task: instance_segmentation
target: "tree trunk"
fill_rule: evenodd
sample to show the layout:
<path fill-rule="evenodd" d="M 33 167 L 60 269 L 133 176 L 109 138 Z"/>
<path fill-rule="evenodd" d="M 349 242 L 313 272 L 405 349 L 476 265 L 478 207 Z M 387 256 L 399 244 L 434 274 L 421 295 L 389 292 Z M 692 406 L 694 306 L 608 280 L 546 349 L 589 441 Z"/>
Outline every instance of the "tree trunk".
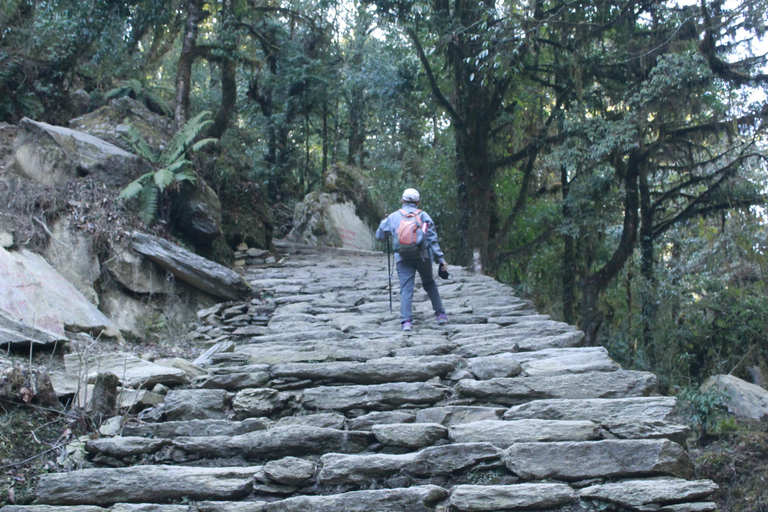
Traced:
<path fill-rule="evenodd" d="M 564 245 L 562 263 L 562 286 L 563 320 L 565 323 L 572 324 L 576 323 L 576 314 L 575 310 L 576 302 L 575 292 L 576 284 L 576 266 L 575 262 L 576 256 L 574 238 L 566 232 L 563 236 L 563 243 Z M 570 188 L 570 184 L 567 170 L 565 166 L 561 166 L 562 200 L 563 200 L 562 213 L 564 219 L 567 220 L 571 217 L 571 211 L 567 204 L 567 200 Z"/>
<path fill-rule="evenodd" d="M 177 129 L 181 129 L 187 121 L 189 117 L 192 66 L 196 56 L 196 44 L 199 24 L 202 17 L 202 0 L 189 0 L 187 7 L 187 14 L 181 52 L 177 67 L 176 88 L 174 118 Z"/>
<path fill-rule="evenodd" d="M 654 268 L 654 253 L 653 226 L 654 211 L 651 205 L 651 197 L 646 174 L 642 172 L 639 183 L 641 219 L 639 235 L 641 246 L 641 275 L 643 282 L 641 297 L 641 311 L 643 327 L 642 346 L 648 367 L 653 368 L 655 364 L 655 345 L 653 333 L 657 309 L 656 282 Z"/>
<path fill-rule="evenodd" d="M 639 206 L 638 181 L 642 159 L 638 151 L 634 150 L 629 155 L 629 159 L 623 172 L 625 193 L 624 204 L 624 217 L 622 234 L 618 245 L 609 261 L 599 270 L 587 278 L 583 289 L 580 324 L 580 328 L 585 334 L 585 344 L 590 345 L 596 344 L 598 333 L 603 321 L 604 315 L 598 304 L 601 293 L 621 270 L 633 251 L 636 242 L 639 220 Z M 622 162 L 616 162 L 616 167 L 623 166 Z"/>
<path fill-rule="evenodd" d="M 224 60 L 221 64 L 221 102 L 208 135 L 210 137 L 217 138 L 221 138 L 226 130 L 235 108 L 237 96 L 237 87 L 236 80 L 237 64 L 232 60 Z"/>

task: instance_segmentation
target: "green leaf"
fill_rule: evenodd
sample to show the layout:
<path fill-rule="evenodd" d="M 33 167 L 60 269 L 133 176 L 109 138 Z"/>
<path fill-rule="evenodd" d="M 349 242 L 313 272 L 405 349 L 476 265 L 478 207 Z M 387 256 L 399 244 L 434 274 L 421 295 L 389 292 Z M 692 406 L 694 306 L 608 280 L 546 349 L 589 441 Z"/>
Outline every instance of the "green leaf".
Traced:
<path fill-rule="evenodd" d="M 192 151 L 198 151 L 207 145 L 211 144 L 215 144 L 214 145 L 218 143 L 218 139 L 216 138 L 205 138 L 195 143 L 192 147 Z"/>
<path fill-rule="evenodd" d="M 128 200 L 136 196 L 142 191 L 143 185 L 139 180 L 135 180 L 126 186 L 119 194 L 118 199 Z"/>
<path fill-rule="evenodd" d="M 126 186 L 121 192 L 118 197 L 120 199 L 130 199 L 134 197 L 140 193 L 148 180 L 151 179 L 154 174 L 154 171 L 145 174 L 141 176 Z"/>
<path fill-rule="evenodd" d="M 154 181 L 161 192 L 169 185 L 174 181 L 174 173 L 168 169 L 164 168 L 157 171 L 154 177 Z"/>
<path fill-rule="evenodd" d="M 175 174 L 175 181 L 186 181 L 195 182 L 197 176 L 193 170 L 189 169 L 185 169 Z"/>

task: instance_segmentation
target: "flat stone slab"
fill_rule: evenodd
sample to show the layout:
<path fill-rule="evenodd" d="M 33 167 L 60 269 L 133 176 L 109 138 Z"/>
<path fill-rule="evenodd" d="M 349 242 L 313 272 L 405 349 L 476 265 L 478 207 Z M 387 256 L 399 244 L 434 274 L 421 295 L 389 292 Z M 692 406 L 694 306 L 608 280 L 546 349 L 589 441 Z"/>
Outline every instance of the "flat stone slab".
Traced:
<path fill-rule="evenodd" d="M 500 378 L 482 381 L 467 379 L 459 381 L 456 388 L 460 396 L 481 399 L 500 404 L 514 405 L 539 399 L 558 398 L 582 399 L 589 398 L 621 398 L 647 395 L 655 388 L 657 380 L 653 373 L 621 370 L 613 372 L 595 372 L 580 374 L 507 378 Z"/>
<path fill-rule="evenodd" d="M 569 481 L 593 478 L 654 476 L 675 476 L 681 478 L 690 478 L 693 474 L 693 466 L 686 451 L 679 445 L 667 440 L 605 440 L 601 441 L 577 442 L 523 443 L 514 444 L 504 451 L 502 458 L 508 469 L 524 480 L 556 479 Z"/>
<path fill-rule="evenodd" d="M 469 443 L 467 444 L 454 444 L 423 449 L 419 452 L 399 455 L 379 454 L 346 455 L 328 454 L 321 456 L 322 469 L 319 475 L 319 481 L 323 484 L 362 485 L 403 472 L 411 475 L 426 477 L 438 475 L 446 475 L 456 471 L 474 466 L 482 462 L 497 460 L 502 451 L 488 443 Z"/>
<path fill-rule="evenodd" d="M 458 485 L 452 489 L 449 502 L 452 510 L 459 512 L 495 512 L 504 510 L 535 509 L 553 508 L 558 506 L 572 504 L 578 500 L 578 495 L 566 484 L 545 484 L 487 485 Z"/>
<path fill-rule="evenodd" d="M 373 425 L 372 431 L 378 441 L 385 446 L 394 446 L 410 448 L 422 448 L 434 445 L 437 441 L 448 438 L 448 429 L 442 425 L 430 423 L 405 423 L 403 424 L 395 424 Z"/>
<path fill-rule="evenodd" d="M 486 420 L 477 422 L 460 424 L 450 427 L 449 438 L 454 442 L 460 443 L 481 442 L 489 442 L 500 448 L 506 448 L 514 443 L 527 442 L 572 441 L 584 441 L 602 439 L 600 426 L 590 421 L 575 421 L 541 420 L 531 419 L 527 420 L 506 421 L 500 420 Z"/>
<path fill-rule="evenodd" d="M 428 485 L 404 488 L 358 491 L 325 496 L 301 496 L 267 504 L 264 508 L 263 512 L 381 512 L 434 512 L 434 507 L 448 495 L 447 491 L 438 486 Z"/>
<path fill-rule="evenodd" d="M 196 288 L 212 295 L 223 299 L 236 301 L 250 299 L 252 292 L 251 287 L 239 274 L 228 268 L 186 250 L 166 240 L 140 232 L 133 232 L 131 240 L 131 247 L 165 270 L 171 273 L 179 279 Z"/>
<path fill-rule="evenodd" d="M 586 498 L 602 500 L 632 508 L 664 504 L 673 504 L 688 501 L 693 501 L 708 497 L 718 490 L 719 486 L 710 480 L 700 480 L 692 481 L 681 479 L 668 479 L 638 480 L 630 480 L 621 482 L 590 486 L 579 491 L 579 495 Z"/>
<path fill-rule="evenodd" d="M 121 502 L 136 503 L 157 502 L 161 503 L 184 498 L 195 500 L 208 499 L 230 500 L 240 498 L 250 493 L 253 483 L 253 476 L 261 467 L 212 468 L 165 466 L 135 466 L 135 467 L 111 469 L 88 469 L 65 473 L 42 474 L 36 491 L 37 499 L 40 503 L 52 505 L 109 505 Z"/>
<path fill-rule="evenodd" d="M 524 373 L 529 376 L 540 375 L 553 375 L 569 373 L 610 372 L 621 370 L 620 366 L 610 358 L 607 350 L 603 347 L 578 347 L 576 348 L 553 348 L 530 352 L 518 352 L 510 356 L 521 364 Z"/>
<path fill-rule="evenodd" d="M 272 378 L 288 378 L 357 383 L 362 384 L 377 384 L 395 382 L 422 382 L 435 377 L 443 377 L 454 370 L 455 366 L 450 357 L 440 358 L 434 357 L 408 358 L 392 357 L 372 360 L 363 363 L 349 362 L 317 363 L 313 364 L 292 363 L 275 365 L 271 370 Z"/>
<path fill-rule="evenodd" d="M 84 377 L 88 379 L 94 378 L 98 373 L 110 373 L 115 375 L 124 386 L 136 388 L 140 387 L 151 388 L 156 384 L 175 385 L 188 383 L 189 379 L 186 372 L 178 368 L 163 366 L 144 360 L 130 353 L 110 353 L 85 357 L 75 353 L 63 356 L 67 374 Z"/>
<path fill-rule="evenodd" d="M 504 420 L 530 419 L 534 418 L 556 420 L 587 420 L 602 424 L 611 424 L 642 421 L 646 422 L 667 421 L 671 415 L 677 403 L 677 399 L 673 397 L 654 397 L 610 398 L 568 399 L 556 399 L 538 400 L 509 408 L 503 415 Z"/>
<path fill-rule="evenodd" d="M 374 425 L 378 425 L 398 423 L 413 423 L 416 417 L 413 413 L 401 411 L 376 411 L 347 420 L 347 424 L 350 430 L 371 431 Z"/>
<path fill-rule="evenodd" d="M 173 440 L 173 445 L 186 451 L 206 457 L 229 457 L 240 456 L 252 460 L 275 459 L 291 456 L 302 456 L 332 452 L 349 453 L 357 453 L 366 449 L 369 443 L 370 433 L 330 429 L 298 425 L 277 427 L 264 431 L 257 431 L 235 436 L 187 437 L 178 437 Z"/>
<path fill-rule="evenodd" d="M 279 427 L 293 425 L 299 425 L 343 430 L 347 419 L 343 415 L 336 413 L 317 413 L 311 414 L 292 416 L 288 416 L 281 418 L 275 423 L 275 427 Z M 370 430 L 366 429 L 356 428 L 350 425 L 348 430 Z"/>
<path fill-rule="evenodd" d="M 290 486 L 296 486 L 310 479 L 315 474 L 315 464 L 310 461 L 294 457 L 287 457 L 279 460 L 266 463 L 263 470 L 266 476 L 272 480 L 280 484 Z"/>
<path fill-rule="evenodd" d="M 172 421 L 178 421 L 200 419 L 225 419 L 231 400 L 230 394 L 223 390 L 212 390 L 190 389 L 188 390 L 173 390 L 167 394 L 161 410 L 165 420 Z"/>
<path fill-rule="evenodd" d="M 407 404 L 424 404 L 431 405 L 442 399 L 448 391 L 446 387 L 438 385 L 425 383 L 392 383 L 366 386 L 338 386 L 334 387 L 326 386 L 318 387 L 305 390 L 301 401 L 303 406 L 308 409 L 337 410 L 341 411 L 358 408 L 370 410 L 389 410 Z"/>
<path fill-rule="evenodd" d="M 220 419 L 177 421 L 169 421 L 157 423 L 133 424 L 127 424 L 123 426 L 123 435 L 128 436 L 134 436 L 164 438 L 172 438 L 186 436 L 235 436 L 254 431 L 265 430 L 270 427 L 271 421 L 260 418 L 254 418 L 241 421 L 232 421 Z"/>
<path fill-rule="evenodd" d="M 117 458 L 122 458 L 145 454 L 152 454 L 158 451 L 163 447 L 170 444 L 170 440 L 164 439 L 151 439 L 140 437 L 118 436 L 87 440 L 85 447 L 86 451 L 92 454 L 105 454 Z"/>
<path fill-rule="evenodd" d="M 416 423 L 437 423 L 447 426 L 486 420 L 494 420 L 499 419 L 506 409 L 498 408 L 475 406 L 443 406 L 422 409 L 416 412 Z"/>

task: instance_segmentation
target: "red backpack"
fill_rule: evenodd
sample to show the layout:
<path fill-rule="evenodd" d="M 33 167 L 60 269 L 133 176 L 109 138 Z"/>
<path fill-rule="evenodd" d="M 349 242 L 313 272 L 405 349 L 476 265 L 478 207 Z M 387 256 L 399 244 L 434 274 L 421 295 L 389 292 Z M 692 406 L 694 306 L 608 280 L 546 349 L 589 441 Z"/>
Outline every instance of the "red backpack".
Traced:
<path fill-rule="evenodd" d="M 397 229 L 395 238 L 393 236 L 393 250 L 405 258 L 416 258 L 421 256 L 421 252 L 426 248 L 426 234 L 428 226 L 420 217 L 421 210 L 418 209 L 414 212 L 409 213 L 402 209 L 397 211 L 399 211 L 403 216 Z"/>

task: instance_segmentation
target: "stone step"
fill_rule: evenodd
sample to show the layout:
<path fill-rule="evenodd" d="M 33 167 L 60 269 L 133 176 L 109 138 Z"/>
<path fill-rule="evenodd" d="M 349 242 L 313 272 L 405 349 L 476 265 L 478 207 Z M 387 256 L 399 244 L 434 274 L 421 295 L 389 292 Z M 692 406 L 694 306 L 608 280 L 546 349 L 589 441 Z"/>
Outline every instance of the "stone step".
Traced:
<path fill-rule="evenodd" d="M 353 409 L 361 409 L 369 411 L 380 410 L 390 410 L 405 406 L 431 406 L 443 399 L 451 392 L 449 388 L 438 384 L 426 383 L 390 383 L 385 384 L 362 386 L 323 386 L 304 390 L 301 400 L 301 405 L 305 408 L 311 410 L 328 410 L 347 411 Z"/>
<path fill-rule="evenodd" d="M 318 478 L 320 484 L 327 485 L 339 485 L 356 487 L 367 486 L 375 482 L 380 482 L 392 477 L 403 474 L 418 478 L 428 478 L 445 475 L 475 467 L 481 464 L 486 465 L 495 463 L 499 465 L 501 450 L 489 443 L 465 443 L 426 448 L 418 452 L 399 455 L 379 454 L 346 455 L 338 454 L 325 454 L 320 459 L 321 468 Z"/>
<path fill-rule="evenodd" d="M 246 460 L 273 460 L 289 456 L 300 456 L 317 455 L 334 452 L 347 453 L 358 453 L 366 450 L 374 440 L 370 432 L 349 431 L 300 425 L 287 425 L 266 430 L 256 431 L 234 436 L 178 437 L 172 440 L 172 446 L 191 456 L 199 458 L 225 458 L 240 457 Z"/>
<path fill-rule="evenodd" d="M 458 512 L 494 512 L 504 510 L 537 510 L 548 509 L 577 503 L 579 498 L 578 494 L 566 484 L 552 483 L 543 483 L 539 484 L 489 485 L 459 485 L 452 488 L 449 502 L 450 510 Z"/>
<path fill-rule="evenodd" d="M 456 366 L 461 360 L 457 357 L 445 357 L 427 356 L 413 358 L 393 357 L 370 360 L 364 363 L 350 362 L 338 362 L 307 364 L 299 363 L 278 364 L 271 368 L 270 372 L 272 379 L 303 379 L 315 381 L 334 382 L 346 382 L 360 384 L 378 384 L 392 382 L 422 382 L 437 377 L 441 378 L 454 371 Z"/>
<path fill-rule="evenodd" d="M 486 420 L 455 425 L 450 427 L 448 434 L 449 439 L 456 443 L 488 442 L 499 448 L 507 448 L 515 443 L 528 442 L 575 441 L 583 441 L 598 440 L 603 438 L 600 426 L 590 421 L 578 421 L 544 420 L 529 419 L 525 420 L 506 421 L 498 420 Z"/>
<path fill-rule="evenodd" d="M 688 479 L 693 476 L 693 466 L 686 451 L 679 445 L 667 440 L 605 440 L 584 442 L 542 442 L 513 444 L 502 453 L 502 460 L 510 471 L 524 480 L 536 480 L 551 479 L 569 481 L 575 481 L 593 478 L 616 478 L 670 476 Z"/>
<path fill-rule="evenodd" d="M 507 353 L 491 356 L 472 358 L 466 360 L 467 369 L 475 375 L 477 379 L 484 380 L 494 378 L 515 376 L 521 373 L 526 376 L 551 375 L 574 373 L 603 372 L 618 371 L 621 367 L 610 358 L 606 349 L 602 347 L 582 347 L 580 348 L 560 348 L 546 349 L 534 352 Z"/>
<path fill-rule="evenodd" d="M 579 490 L 580 497 L 619 505 L 637 510 L 657 510 L 656 506 L 671 505 L 703 499 L 708 497 L 718 490 L 718 486 L 710 480 L 700 480 L 692 481 L 675 478 L 665 478 L 649 480 L 626 480 L 622 482 L 594 485 Z"/>
<path fill-rule="evenodd" d="M 272 421 L 262 418 L 254 418 L 241 421 L 217 420 L 213 419 L 207 420 L 171 421 L 155 423 L 128 423 L 123 426 L 123 435 L 128 436 L 152 438 L 163 438 L 170 439 L 183 436 L 234 436 L 260 430 L 265 430 L 271 426 Z"/>
<path fill-rule="evenodd" d="M 199 500 L 230 500 L 245 497 L 252 491 L 254 476 L 261 468 L 256 466 L 246 467 L 215 468 L 166 466 L 147 465 L 112 469 L 87 469 L 65 473 L 42 474 L 36 490 L 37 501 L 42 504 L 55 505 L 95 505 L 106 506 L 121 502 L 140 503 L 165 502 L 184 499 Z"/>
<path fill-rule="evenodd" d="M 515 405 L 540 399 L 563 398 L 577 399 L 596 398 L 622 398 L 648 395 L 656 386 L 656 376 L 648 372 L 629 371 L 622 370 L 613 372 L 595 372 L 580 374 L 572 374 L 508 378 L 498 378 L 486 380 L 463 379 L 457 383 L 456 390 L 461 397 L 472 398 L 503 405 Z"/>

